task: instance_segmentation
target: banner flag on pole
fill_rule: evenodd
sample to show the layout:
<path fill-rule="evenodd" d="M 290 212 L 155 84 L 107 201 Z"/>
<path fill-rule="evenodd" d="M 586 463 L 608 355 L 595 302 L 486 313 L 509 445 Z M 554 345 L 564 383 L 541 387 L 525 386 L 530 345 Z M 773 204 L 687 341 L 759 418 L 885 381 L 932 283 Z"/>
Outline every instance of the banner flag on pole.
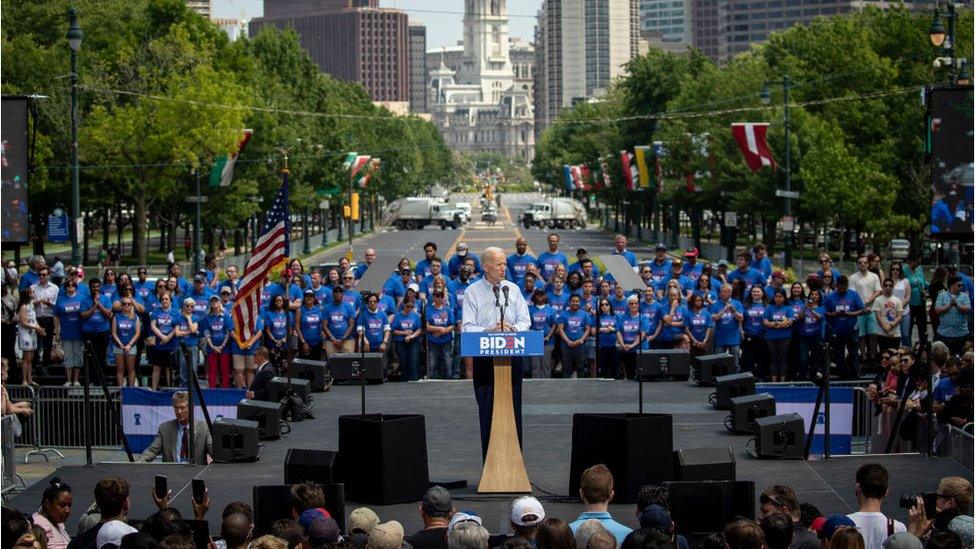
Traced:
<path fill-rule="evenodd" d="M 731 127 L 733 136 L 740 148 L 750 169 L 754 172 L 766 166 L 775 168 L 776 164 L 770 151 L 766 138 L 769 123 L 733 123 Z"/>
<path fill-rule="evenodd" d="M 647 157 L 650 153 L 650 146 L 635 146 L 634 151 L 634 156 L 637 165 L 639 178 L 639 186 L 641 189 L 645 189 L 649 188 L 650 179 L 647 161 Z"/>
<path fill-rule="evenodd" d="M 209 186 L 214 187 L 226 187 L 231 183 L 233 175 L 233 170 L 237 159 L 248 143 L 253 133 L 252 129 L 244 129 L 242 137 L 238 143 L 237 149 L 233 154 L 219 157 L 215 162 L 209 178 Z"/>
<path fill-rule="evenodd" d="M 563 173 L 565 185 L 567 190 L 571 192 L 574 188 L 571 165 L 564 164 L 563 169 Z"/>
<path fill-rule="evenodd" d="M 633 154 L 625 150 L 620 151 L 620 155 L 622 168 L 627 190 L 636 190 L 639 179 L 639 174 Z"/>

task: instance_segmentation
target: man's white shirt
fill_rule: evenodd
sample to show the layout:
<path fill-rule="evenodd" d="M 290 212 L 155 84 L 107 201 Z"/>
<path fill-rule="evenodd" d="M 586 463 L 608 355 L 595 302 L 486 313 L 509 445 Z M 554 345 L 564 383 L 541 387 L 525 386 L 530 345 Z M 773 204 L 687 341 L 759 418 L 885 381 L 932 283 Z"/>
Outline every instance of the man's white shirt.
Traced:
<path fill-rule="evenodd" d="M 499 323 L 500 312 L 491 283 L 484 278 L 470 285 L 465 291 L 462 306 L 462 332 L 482 332 L 491 330 Z M 504 304 L 505 298 L 502 288 L 508 287 L 508 304 L 505 308 L 505 323 L 512 325 L 515 331 L 524 331 L 530 329 L 531 321 L 527 304 L 518 286 L 508 280 L 504 280 L 499 283 L 499 290 L 498 301 Z"/>

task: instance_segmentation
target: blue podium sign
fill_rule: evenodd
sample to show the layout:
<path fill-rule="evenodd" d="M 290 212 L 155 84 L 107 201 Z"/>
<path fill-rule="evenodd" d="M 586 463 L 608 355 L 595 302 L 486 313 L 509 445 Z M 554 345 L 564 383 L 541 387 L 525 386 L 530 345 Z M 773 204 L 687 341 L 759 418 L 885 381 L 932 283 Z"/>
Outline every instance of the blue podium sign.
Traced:
<path fill-rule="evenodd" d="M 523 332 L 466 332 L 461 334 L 461 344 L 460 355 L 464 357 L 508 357 L 541 356 L 544 351 L 542 331 L 525 331 Z"/>

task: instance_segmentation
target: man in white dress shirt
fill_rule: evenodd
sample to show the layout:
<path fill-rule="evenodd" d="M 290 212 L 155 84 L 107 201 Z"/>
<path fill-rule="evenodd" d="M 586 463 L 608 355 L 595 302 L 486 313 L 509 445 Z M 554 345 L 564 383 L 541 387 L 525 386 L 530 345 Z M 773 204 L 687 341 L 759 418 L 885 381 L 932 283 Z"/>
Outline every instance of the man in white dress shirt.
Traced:
<path fill-rule="evenodd" d="M 472 284 L 465 290 L 462 308 L 462 332 L 513 332 L 529 330 L 531 322 L 527 305 L 517 285 L 505 279 L 506 267 L 506 256 L 501 248 L 489 247 L 481 255 L 484 278 Z M 473 384 L 479 411 L 483 460 L 486 455 L 491 431 L 494 380 L 493 359 L 489 357 L 474 357 L 473 362 Z M 522 437 L 521 407 L 522 393 L 522 366 L 520 358 L 513 358 L 511 370 L 514 411 L 520 446 Z M 504 318 L 500 318 L 501 313 L 498 304 L 506 304 Z"/>

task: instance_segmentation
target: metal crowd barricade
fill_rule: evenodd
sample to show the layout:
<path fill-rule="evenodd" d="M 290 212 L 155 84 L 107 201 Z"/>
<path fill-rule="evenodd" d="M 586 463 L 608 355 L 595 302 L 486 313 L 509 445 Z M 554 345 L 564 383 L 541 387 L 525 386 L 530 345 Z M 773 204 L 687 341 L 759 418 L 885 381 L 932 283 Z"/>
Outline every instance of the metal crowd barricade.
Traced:
<path fill-rule="evenodd" d="M 26 453 L 24 459 L 26 464 L 30 461 L 31 456 L 38 455 L 49 461 L 48 453 L 52 453 L 63 459 L 64 455 L 54 448 L 42 448 L 39 424 L 40 417 L 39 402 L 39 395 L 33 386 L 25 385 L 7 386 L 8 394 L 12 401 L 25 401 L 29 402 L 34 413 L 28 417 L 21 418 L 21 435 L 14 440 L 15 446 L 34 448 Z"/>
<path fill-rule="evenodd" d="M 82 420 L 84 416 L 84 387 L 45 386 L 38 388 L 38 397 L 34 416 L 39 435 L 38 446 L 46 446 L 48 450 L 60 454 L 55 448 L 84 448 L 85 442 L 83 437 Z M 90 398 L 92 413 L 91 437 L 93 447 L 103 449 L 117 449 L 121 443 L 122 434 L 118 431 L 104 394 L 100 386 L 93 384 L 90 388 Z M 121 414 L 119 388 L 110 386 L 114 407 Z"/>
<path fill-rule="evenodd" d="M 946 457 L 950 457 L 971 471 L 973 470 L 974 448 L 973 424 L 970 423 L 961 428 L 954 426 L 945 426 L 942 428 L 947 429 L 947 434 L 944 438 L 940 450 L 940 455 Z"/>
<path fill-rule="evenodd" d="M 13 415 L 7 415 L 0 418 L 0 442 L 2 442 L 2 452 L 0 452 L 0 470 L 2 470 L 2 495 L 5 499 L 8 494 L 16 493 L 18 491 L 26 488 L 24 481 L 16 472 L 16 463 L 14 445 L 14 428 L 18 418 Z"/>

